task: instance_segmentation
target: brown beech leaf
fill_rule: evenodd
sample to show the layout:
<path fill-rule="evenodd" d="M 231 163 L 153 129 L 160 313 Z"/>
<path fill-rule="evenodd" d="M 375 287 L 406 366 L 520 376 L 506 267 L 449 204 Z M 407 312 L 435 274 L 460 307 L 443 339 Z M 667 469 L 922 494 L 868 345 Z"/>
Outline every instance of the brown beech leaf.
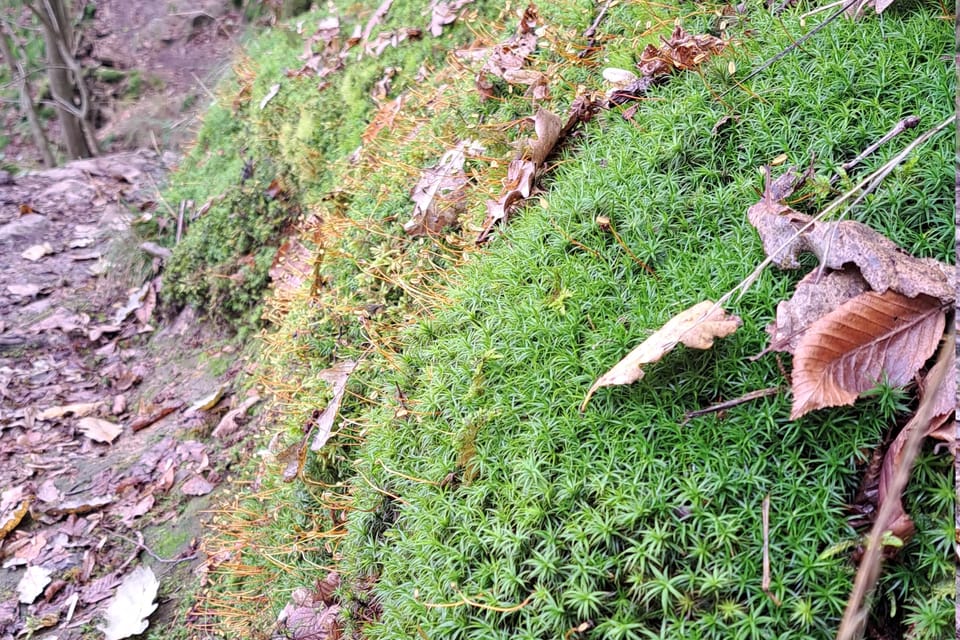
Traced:
<path fill-rule="evenodd" d="M 658 330 L 633 350 L 612 368 L 594 382 L 580 408 L 582 412 L 597 389 L 608 386 L 630 384 L 644 378 L 643 366 L 658 361 L 680 343 L 690 348 L 705 350 L 712 347 L 715 339 L 730 336 L 742 323 L 739 317 L 727 314 L 725 310 L 718 308 L 714 309 L 714 303 L 706 299 L 674 316 Z"/>
<path fill-rule="evenodd" d="M 946 316 L 939 301 L 929 296 L 910 298 L 893 291 L 885 293 L 867 292 L 848 301 L 812 324 L 798 343 L 794 354 L 792 420 L 818 408 L 852 404 L 861 392 L 874 388 L 884 377 L 891 386 L 902 386 L 908 382 L 932 354 L 943 332 Z"/>
<path fill-rule="evenodd" d="M 870 290 L 857 269 L 846 269 L 841 271 L 832 271 L 818 279 L 819 274 L 816 270 L 806 275 L 797 285 L 791 299 L 778 303 L 775 321 L 767 326 L 766 331 L 771 337 L 770 346 L 764 351 L 778 351 L 793 354 L 805 331 L 817 320 L 849 300 Z"/>

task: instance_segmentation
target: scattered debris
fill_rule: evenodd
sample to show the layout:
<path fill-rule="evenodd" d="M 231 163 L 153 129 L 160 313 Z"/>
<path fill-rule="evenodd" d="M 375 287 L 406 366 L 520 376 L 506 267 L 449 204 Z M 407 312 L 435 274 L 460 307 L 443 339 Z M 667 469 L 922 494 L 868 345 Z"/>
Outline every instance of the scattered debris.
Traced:
<path fill-rule="evenodd" d="M 461 9 L 474 1 L 474 0 L 432 0 L 430 8 L 431 20 L 428 29 L 433 37 L 440 37 L 443 31 L 443 27 L 451 24 L 455 22 Z"/>

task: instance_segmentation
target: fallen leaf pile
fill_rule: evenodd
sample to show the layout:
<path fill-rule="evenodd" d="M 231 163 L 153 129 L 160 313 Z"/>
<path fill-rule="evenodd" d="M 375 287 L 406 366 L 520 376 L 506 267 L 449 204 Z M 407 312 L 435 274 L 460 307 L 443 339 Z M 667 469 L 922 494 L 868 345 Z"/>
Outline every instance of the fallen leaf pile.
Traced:
<path fill-rule="evenodd" d="M 475 82 L 477 89 L 483 99 L 491 98 L 496 94 L 492 78 L 499 78 L 511 84 L 529 85 L 535 98 L 542 99 L 546 96 L 547 81 L 544 73 L 524 69 L 529 58 L 537 48 L 538 38 L 536 30 L 540 19 L 535 6 L 529 4 L 521 16 L 517 31 L 505 41 L 489 48 L 462 50 L 455 53 L 462 60 L 483 60 L 483 65 L 477 74 Z"/>
<path fill-rule="evenodd" d="M 161 175 L 161 159 L 142 151 L 81 161 L 19 177 L 15 185 L 0 185 L 0 440 L 0 562 L 10 588 L 0 595 L 0 637 L 79 637 L 81 627 L 102 627 L 106 637 L 126 637 L 145 629 L 153 598 L 140 586 L 137 595 L 118 593 L 128 585 L 143 543 L 139 528 L 181 517 L 178 507 L 194 496 L 209 493 L 220 481 L 226 456 L 220 456 L 217 439 L 209 446 L 174 435 L 214 426 L 229 400 L 187 416 L 182 409 L 196 398 L 179 396 L 204 379 L 192 365 L 185 371 L 168 356 L 173 349 L 182 354 L 201 328 L 189 312 L 165 328 L 167 342 L 154 342 L 156 352 L 144 345 L 144 335 L 152 336 L 162 280 L 155 276 L 128 292 L 104 286 L 98 275 L 111 266 L 104 258 L 91 265 L 90 251 L 109 256 L 108 244 L 129 226 L 129 212 L 123 204 L 145 205 Z M 243 415 L 253 404 L 240 402 L 219 434 L 233 442 L 243 437 Z M 46 237 L 52 249 L 35 262 L 21 256 L 25 248 L 42 244 Z M 181 545 L 172 561 L 191 557 L 192 543 Z M 29 214 L 5 205 L 30 199 Z M 114 613 L 105 615 L 105 607 L 116 595 Z M 171 376 L 162 390 L 155 385 L 166 376 Z"/>
<path fill-rule="evenodd" d="M 474 1 L 472 0 L 432 0 L 430 8 L 431 20 L 427 30 L 435 37 L 440 37 L 443 32 L 443 27 L 454 23 L 456 20 L 461 9 Z"/>
<path fill-rule="evenodd" d="M 657 47 L 649 43 L 641 53 L 637 66 L 639 75 L 627 70 L 612 68 L 604 69 L 603 76 L 612 87 L 608 94 L 608 98 L 611 104 L 621 104 L 638 98 L 667 76 L 677 71 L 687 71 L 695 69 L 712 56 L 720 53 L 726 44 L 722 39 L 706 34 L 690 34 L 677 24 L 669 39 L 662 39 L 662 45 Z"/>

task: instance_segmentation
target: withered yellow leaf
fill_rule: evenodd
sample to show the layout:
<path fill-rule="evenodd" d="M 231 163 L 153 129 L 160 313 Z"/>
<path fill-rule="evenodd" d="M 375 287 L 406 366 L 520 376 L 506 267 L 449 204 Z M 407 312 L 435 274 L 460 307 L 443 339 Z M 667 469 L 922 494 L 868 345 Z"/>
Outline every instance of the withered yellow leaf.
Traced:
<path fill-rule="evenodd" d="M 714 302 L 707 300 L 699 303 L 674 316 L 661 328 L 634 349 L 611 369 L 594 382 L 580 408 L 582 412 L 597 389 L 602 387 L 629 384 L 640 380 L 644 375 L 643 366 L 658 361 L 678 344 L 697 349 L 710 349 L 715 339 L 725 337 L 733 333 L 742 323 L 738 316 L 729 315 L 721 308 L 714 308 Z"/>

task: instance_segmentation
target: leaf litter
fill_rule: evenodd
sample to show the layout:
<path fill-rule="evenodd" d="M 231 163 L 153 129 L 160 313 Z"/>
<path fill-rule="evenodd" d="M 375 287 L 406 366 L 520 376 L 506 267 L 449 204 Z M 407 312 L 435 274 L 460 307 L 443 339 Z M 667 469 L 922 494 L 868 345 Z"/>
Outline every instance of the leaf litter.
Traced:
<path fill-rule="evenodd" d="M 162 281 L 154 277 L 127 291 L 92 276 L 86 266 L 71 259 L 77 252 L 52 252 L 36 263 L 21 258 L 19 249 L 0 252 L 0 290 L 8 293 L 0 326 L 0 345 L 24 345 L 23 349 L 0 349 L 0 539 L 10 587 L 19 583 L 34 605 L 20 605 L 21 594 L 10 588 L 0 600 L 0 638 L 60 625 L 52 634 L 72 638 L 65 626 L 94 625 L 95 617 L 110 598 L 143 548 L 123 544 L 123 532 L 169 520 L 189 494 L 207 493 L 219 483 L 230 456 L 222 454 L 223 442 L 207 445 L 185 438 L 188 432 L 213 428 L 222 417 L 215 409 L 189 416 L 180 411 L 161 425 L 159 411 L 168 416 L 193 401 L 183 390 L 212 388 L 215 384 L 187 358 L 193 346 L 213 337 L 190 313 L 182 313 L 153 353 L 144 347 L 142 333 L 151 329 Z M 35 197 L 35 211 L 57 211 L 56 216 L 31 214 L 44 222 L 44 236 L 84 240 L 66 243 L 106 254 L 112 234 L 102 233 L 103 210 L 114 202 L 136 205 L 154 194 L 153 180 L 161 179 L 160 159 L 147 152 L 103 157 L 54 169 L 25 175 L 12 187 L 1 187 L 3 199 L 22 201 L 24 194 L 51 194 Z M 121 164 L 127 173 L 142 168 L 142 186 L 104 175 L 102 168 Z M 241 443 L 249 428 L 237 415 L 231 441 Z M 71 190 L 47 188 L 62 183 L 64 174 L 77 177 Z M 183 364 L 169 361 L 171 351 L 185 354 Z M 36 580 L 40 567 L 50 571 L 49 580 Z M 135 431 L 154 425 L 155 434 L 135 435 Z M 34 236 L 23 245 L 42 244 L 42 238 Z M 17 293 L 41 298 L 18 301 Z M 181 517 L 177 526 L 196 526 Z M 105 318 L 109 324 L 97 324 L 90 317 Z M 152 389 L 142 389 L 140 381 L 150 381 Z M 131 621 L 139 629 L 146 620 Z M 1 207 L 0 222 L 9 211 Z"/>

